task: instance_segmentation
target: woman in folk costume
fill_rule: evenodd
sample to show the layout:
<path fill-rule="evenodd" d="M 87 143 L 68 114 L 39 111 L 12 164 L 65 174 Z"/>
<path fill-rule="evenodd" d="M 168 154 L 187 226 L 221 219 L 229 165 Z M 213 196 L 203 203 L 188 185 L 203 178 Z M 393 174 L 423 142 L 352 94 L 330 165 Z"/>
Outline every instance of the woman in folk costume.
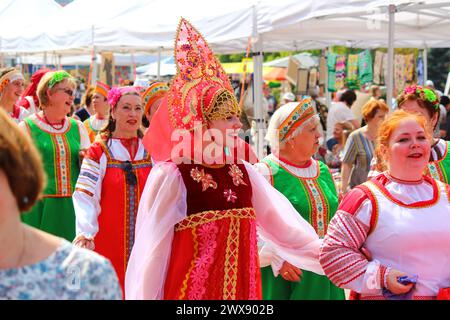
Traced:
<path fill-rule="evenodd" d="M 144 121 L 144 126 L 148 128 L 149 125 L 153 116 L 158 109 L 160 105 L 162 100 L 167 93 L 169 89 L 166 83 L 160 82 L 154 82 L 142 93 L 142 97 L 145 107 L 144 112 L 144 116 L 143 123 Z"/>
<path fill-rule="evenodd" d="M 270 121 L 266 137 L 271 147 L 272 153 L 255 166 L 277 190 L 284 194 L 303 218 L 311 224 L 320 238 L 324 237 L 330 220 L 336 211 L 338 204 L 338 198 L 333 179 L 328 167 L 323 163 L 312 158 L 319 146 L 320 130 L 320 119 L 314 110 L 309 97 L 299 102 L 291 102 L 280 107 L 273 115 Z M 345 299 L 344 291 L 334 285 L 324 276 L 308 271 L 302 272 L 272 251 L 269 243 L 263 246 L 260 252 L 263 298 L 269 300 L 289 300 L 318 299 L 322 300 L 335 299 Z"/>
<path fill-rule="evenodd" d="M 272 187 L 249 163 L 237 160 L 243 158 L 239 155 L 238 132 L 242 125 L 239 121 L 239 108 L 226 74 L 203 38 L 186 20 L 181 19 L 176 38 L 175 50 L 178 72 L 167 94 L 153 119 L 146 137 L 158 134 L 159 138 L 146 140 L 153 158 L 159 161 L 150 174 L 140 203 L 136 226 L 136 237 L 126 275 L 125 287 L 127 299 L 261 299 L 261 290 L 256 228 L 260 231 L 262 237 L 273 245 L 273 250 L 285 260 L 298 267 L 322 273 L 317 259 L 320 240 L 312 227 L 301 218 L 286 198 Z"/>
<path fill-rule="evenodd" d="M 0 108 L 3 108 L 16 123 L 18 123 L 28 116 L 29 112 L 25 108 L 21 107 L 17 104 L 18 100 L 23 92 L 24 88 L 24 78 L 21 72 L 14 68 L 6 68 L 4 69 L 0 69 Z"/>
<path fill-rule="evenodd" d="M 37 88 L 39 83 L 41 79 L 46 73 L 52 71 L 46 68 L 42 68 L 35 72 L 31 77 L 30 82 L 28 86 L 23 93 L 19 102 L 18 105 L 24 107 L 31 115 L 39 111 L 39 99 L 37 93 Z"/>
<path fill-rule="evenodd" d="M 435 299 L 440 289 L 450 287 L 450 223 L 450 187 L 442 182 L 423 175 L 428 163 L 432 138 L 431 129 L 423 116 L 399 110 L 390 115 L 382 124 L 379 130 L 376 153 L 385 160 L 386 171 L 369 181 L 349 191 L 339 206 L 337 213 L 331 221 L 321 249 L 320 260 L 326 275 L 339 287 L 354 290 L 353 298 L 368 299 Z M 369 250 L 372 257 L 370 262 L 360 251 Z"/>
<path fill-rule="evenodd" d="M 110 88 L 105 84 L 99 81 L 98 80 L 92 98 L 92 104 L 95 110 L 95 114 L 91 116 L 83 122 L 87 130 L 91 143 L 94 142 L 95 138 L 100 130 L 104 128 L 107 125 L 109 117 L 110 106 L 107 99 Z"/>
<path fill-rule="evenodd" d="M 75 245 L 92 249 L 111 260 L 118 275 L 120 283 L 123 289 L 125 272 L 129 256 L 133 245 L 136 216 L 140 197 L 152 165 L 150 156 L 145 149 L 142 143 L 141 121 L 144 109 L 138 90 L 133 87 L 120 87 L 109 90 L 108 102 L 112 109 L 108 125 L 100 134 L 96 141 L 90 147 L 83 162 L 73 199 L 76 215 L 76 234 Z"/>
<path fill-rule="evenodd" d="M 397 102 L 398 108 L 407 112 L 420 114 L 424 116 L 428 123 L 428 126 L 433 130 L 438 124 L 440 108 L 439 107 L 439 99 L 437 94 L 431 89 L 415 85 L 405 88 L 404 90 L 397 98 Z M 429 162 L 428 166 L 426 169 L 427 175 L 448 184 L 450 183 L 450 162 L 449 141 L 437 138 L 433 138 Z M 371 163 L 371 171 L 368 177 L 369 179 L 374 177 L 380 172 L 377 168 L 377 164 L 378 158 L 374 157 Z"/>
<path fill-rule="evenodd" d="M 83 151 L 89 147 L 90 143 L 86 130 L 82 123 L 66 116 L 70 111 L 74 98 L 74 91 L 76 87 L 76 81 L 65 70 L 45 73 L 38 86 L 37 92 L 39 97 L 41 111 L 32 115 L 18 125 L 29 134 L 41 155 L 47 177 L 47 185 L 44 191 L 43 198 L 33 207 L 31 211 L 22 217 L 24 222 L 39 229 L 72 241 L 75 235 L 75 214 L 71 197 L 77 180 L 80 168 L 80 159 Z"/>

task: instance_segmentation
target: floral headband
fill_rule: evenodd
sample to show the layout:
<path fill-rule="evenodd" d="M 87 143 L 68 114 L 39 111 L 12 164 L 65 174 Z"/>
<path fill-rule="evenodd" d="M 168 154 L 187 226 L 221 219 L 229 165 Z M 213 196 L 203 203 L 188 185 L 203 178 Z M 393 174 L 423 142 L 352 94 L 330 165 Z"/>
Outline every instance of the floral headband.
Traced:
<path fill-rule="evenodd" d="M 124 95 L 130 93 L 134 93 L 139 96 L 139 92 L 137 88 L 129 86 L 125 86 L 127 87 L 116 87 L 110 88 L 112 89 L 108 91 L 108 95 L 107 97 L 108 103 L 111 107 L 115 107 L 120 98 Z"/>
<path fill-rule="evenodd" d="M 48 83 L 48 87 L 51 88 L 58 83 L 64 80 L 65 79 L 73 77 L 67 72 L 62 70 L 62 71 L 55 71 Z"/>
<path fill-rule="evenodd" d="M 427 88 L 423 88 L 422 86 L 413 85 L 413 86 L 406 87 L 403 92 L 403 94 L 407 95 L 409 94 L 413 94 L 418 98 L 424 101 L 427 101 L 432 104 L 435 110 L 438 110 L 439 106 L 439 100 L 433 90 Z"/>

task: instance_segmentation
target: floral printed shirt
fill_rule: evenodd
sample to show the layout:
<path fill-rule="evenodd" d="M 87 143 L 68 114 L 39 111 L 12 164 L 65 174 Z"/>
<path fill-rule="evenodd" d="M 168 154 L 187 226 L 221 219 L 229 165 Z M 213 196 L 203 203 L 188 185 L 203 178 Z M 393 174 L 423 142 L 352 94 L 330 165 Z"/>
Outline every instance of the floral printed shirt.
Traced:
<path fill-rule="evenodd" d="M 12 269 L 0 269 L 0 299 L 41 300 L 60 300 L 121 299 L 122 295 L 116 274 L 110 262 L 106 259 L 95 253 L 88 250 L 75 247 L 67 241 L 62 239 L 61 245 L 46 259 L 34 264 Z"/>

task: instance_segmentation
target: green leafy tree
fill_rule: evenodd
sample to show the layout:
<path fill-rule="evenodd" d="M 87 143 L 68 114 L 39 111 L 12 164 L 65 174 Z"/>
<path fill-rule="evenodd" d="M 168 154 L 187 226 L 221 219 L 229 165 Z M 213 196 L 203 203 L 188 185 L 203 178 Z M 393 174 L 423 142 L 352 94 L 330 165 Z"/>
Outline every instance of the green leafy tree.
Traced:
<path fill-rule="evenodd" d="M 437 90 L 445 91 L 444 90 L 448 74 L 450 71 L 450 48 L 434 48 L 428 50 L 428 69 L 427 67 L 428 75 L 428 79 L 432 80 Z"/>

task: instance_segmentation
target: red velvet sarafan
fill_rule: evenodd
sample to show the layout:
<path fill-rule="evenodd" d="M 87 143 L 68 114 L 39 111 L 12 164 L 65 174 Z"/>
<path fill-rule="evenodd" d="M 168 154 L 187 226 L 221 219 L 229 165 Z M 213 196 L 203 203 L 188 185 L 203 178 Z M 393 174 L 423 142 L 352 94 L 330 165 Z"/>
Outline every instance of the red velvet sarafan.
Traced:
<path fill-rule="evenodd" d="M 169 267 L 165 285 L 165 299 L 187 299 L 191 300 L 206 299 L 228 300 L 241 299 L 261 299 L 261 290 L 256 232 L 256 219 L 254 210 L 251 202 L 252 192 L 250 180 L 243 164 L 228 164 L 217 167 L 211 167 L 195 164 L 182 164 L 178 166 L 187 191 L 187 218 L 176 225 Z"/>

